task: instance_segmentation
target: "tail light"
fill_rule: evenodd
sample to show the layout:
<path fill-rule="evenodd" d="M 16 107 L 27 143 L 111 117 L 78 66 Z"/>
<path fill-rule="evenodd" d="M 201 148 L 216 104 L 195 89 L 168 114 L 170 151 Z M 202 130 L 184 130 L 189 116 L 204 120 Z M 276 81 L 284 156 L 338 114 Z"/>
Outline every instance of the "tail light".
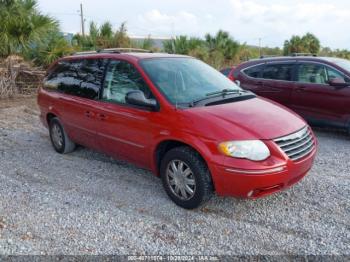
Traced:
<path fill-rule="evenodd" d="M 233 74 L 230 74 L 228 78 L 232 81 L 235 81 Z"/>

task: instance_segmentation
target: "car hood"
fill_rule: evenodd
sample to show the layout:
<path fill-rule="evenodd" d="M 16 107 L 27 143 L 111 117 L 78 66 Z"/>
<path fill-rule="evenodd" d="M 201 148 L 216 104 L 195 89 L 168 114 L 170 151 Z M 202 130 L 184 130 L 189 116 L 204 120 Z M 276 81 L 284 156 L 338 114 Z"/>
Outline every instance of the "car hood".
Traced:
<path fill-rule="evenodd" d="M 185 110 L 190 119 L 193 130 L 197 130 L 197 135 L 205 133 L 205 136 L 212 139 L 222 139 L 226 140 L 235 139 L 257 139 L 268 140 L 273 139 L 293 133 L 303 128 L 307 124 L 300 116 L 283 106 L 264 98 L 255 98 L 247 100 L 219 105 L 203 107 L 199 107 Z"/>

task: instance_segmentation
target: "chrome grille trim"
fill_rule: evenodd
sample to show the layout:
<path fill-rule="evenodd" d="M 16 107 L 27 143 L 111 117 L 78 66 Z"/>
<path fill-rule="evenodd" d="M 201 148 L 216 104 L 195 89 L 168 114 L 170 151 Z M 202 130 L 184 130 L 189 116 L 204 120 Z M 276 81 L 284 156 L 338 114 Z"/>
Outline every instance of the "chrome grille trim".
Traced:
<path fill-rule="evenodd" d="M 303 140 L 302 139 L 302 143 L 294 146 L 294 145 L 293 143 L 293 147 L 286 149 L 285 152 L 288 152 L 292 150 L 296 149 L 305 145 L 309 143 L 312 139 L 311 135 L 310 137 L 309 135 L 308 137 L 305 141 Z"/>
<path fill-rule="evenodd" d="M 307 126 L 295 133 L 282 137 L 275 139 L 274 141 L 291 160 L 296 161 L 308 155 L 312 152 L 315 147 L 315 143 L 312 135 L 311 132 Z"/>

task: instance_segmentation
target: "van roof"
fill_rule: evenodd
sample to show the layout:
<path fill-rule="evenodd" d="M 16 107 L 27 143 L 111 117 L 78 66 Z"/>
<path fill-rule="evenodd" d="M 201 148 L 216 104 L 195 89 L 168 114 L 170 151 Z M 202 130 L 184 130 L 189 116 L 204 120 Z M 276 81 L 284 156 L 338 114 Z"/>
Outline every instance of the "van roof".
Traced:
<path fill-rule="evenodd" d="M 150 58 L 182 58 L 189 57 L 189 56 L 173 54 L 163 53 L 154 53 L 148 52 L 150 53 L 140 52 L 128 52 L 118 53 L 92 52 L 83 52 L 81 53 L 73 54 L 73 55 L 66 57 L 62 58 L 65 59 L 74 59 L 95 58 L 129 58 L 138 60 Z"/>

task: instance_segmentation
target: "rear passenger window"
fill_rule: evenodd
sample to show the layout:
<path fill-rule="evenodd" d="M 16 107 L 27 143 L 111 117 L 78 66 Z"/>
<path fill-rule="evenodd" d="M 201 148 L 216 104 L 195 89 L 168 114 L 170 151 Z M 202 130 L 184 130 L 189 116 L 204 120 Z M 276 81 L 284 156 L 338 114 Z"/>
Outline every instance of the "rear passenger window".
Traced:
<path fill-rule="evenodd" d="M 68 61 L 70 62 L 65 61 L 63 62 L 65 70 L 60 73 L 59 76 L 59 83 L 58 90 L 63 93 L 71 95 L 80 96 L 81 90 L 80 91 L 81 83 L 80 75 L 81 75 L 80 69 L 82 64 L 82 60 L 77 60 L 79 61 Z"/>
<path fill-rule="evenodd" d="M 79 96 L 82 97 L 92 99 L 97 99 L 98 97 L 99 91 L 101 87 L 104 75 L 106 61 L 101 59 L 88 59 L 83 62 L 79 71 L 78 77 L 80 81 Z"/>
<path fill-rule="evenodd" d="M 141 90 L 144 94 L 146 98 L 154 98 L 154 97 L 149 88 L 143 79 L 141 75 L 134 66 L 127 62 L 114 60 L 109 65 L 106 74 L 103 90 L 103 100 L 108 101 L 124 104 L 126 104 L 126 96 L 128 92 L 136 90 Z"/>
<path fill-rule="evenodd" d="M 261 73 L 263 66 L 264 65 L 257 65 L 259 66 L 254 66 L 246 69 L 242 71 L 245 72 L 243 73 L 250 77 L 255 78 L 260 78 Z"/>
<path fill-rule="evenodd" d="M 91 99 L 97 99 L 99 94 L 99 90 L 102 84 L 106 60 L 96 59 L 89 59 L 85 60 L 77 60 L 63 61 L 59 62 L 52 72 L 48 76 L 44 83 L 44 88 L 48 90 L 52 90 L 60 92 L 67 94 L 81 97 Z"/>
<path fill-rule="evenodd" d="M 277 80 L 291 81 L 292 79 L 292 75 L 293 65 L 291 64 L 266 64 L 264 68 L 262 78 L 266 79 Z"/>

